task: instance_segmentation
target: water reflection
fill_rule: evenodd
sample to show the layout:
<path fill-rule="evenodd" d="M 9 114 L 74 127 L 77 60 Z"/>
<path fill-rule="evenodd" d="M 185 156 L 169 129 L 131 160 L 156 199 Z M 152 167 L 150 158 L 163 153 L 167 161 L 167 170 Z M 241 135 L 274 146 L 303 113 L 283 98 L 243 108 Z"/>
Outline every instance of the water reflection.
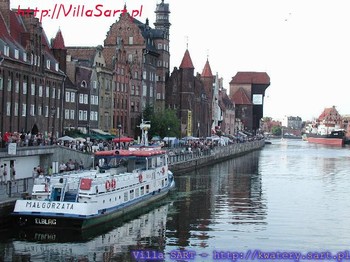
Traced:
<path fill-rule="evenodd" d="M 183 176 L 177 177 L 177 185 L 180 197 L 182 196 L 174 205 L 177 211 L 172 220 L 168 222 L 167 229 L 167 245 L 179 247 L 203 248 L 211 246 L 213 243 L 211 239 L 217 243 L 221 242 L 219 239 L 231 234 L 230 232 L 238 232 L 240 229 L 236 225 L 252 224 L 256 226 L 253 230 L 261 230 L 261 225 L 265 225 L 266 211 L 266 206 L 263 199 L 261 180 L 258 168 L 260 151 L 256 151 L 247 155 L 221 163 L 212 167 L 201 169 Z M 224 246 L 228 244 L 223 242 L 220 246 Z"/>
<path fill-rule="evenodd" d="M 167 216 L 168 211 L 172 204 L 168 203 L 161 206 L 156 207 L 147 213 L 140 216 L 129 221 L 125 221 L 112 224 L 105 224 L 104 226 L 81 232 L 82 233 L 67 231 L 45 231 L 31 230 L 19 231 L 17 239 L 12 242 L 12 247 L 6 249 L 11 256 L 19 261 L 120 261 L 131 261 L 131 249 L 143 249 L 151 247 L 156 250 L 163 250 L 165 242 L 165 232 Z"/>

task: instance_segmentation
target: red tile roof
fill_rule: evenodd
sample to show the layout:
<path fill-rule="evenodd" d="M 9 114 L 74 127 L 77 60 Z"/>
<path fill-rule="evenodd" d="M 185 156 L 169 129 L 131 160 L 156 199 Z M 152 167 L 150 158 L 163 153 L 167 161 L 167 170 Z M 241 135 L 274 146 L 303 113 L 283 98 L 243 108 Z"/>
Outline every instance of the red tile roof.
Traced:
<path fill-rule="evenodd" d="M 184 56 L 180 65 L 180 68 L 193 69 L 194 69 L 194 68 L 189 52 L 187 48 L 184 55 Z"/>
<path fill-rule="evenodd" d="M 55 49 L 66 49 L 64 42 L 63 36 L 61 30 L 59 29 L 54 39 L 53 38 L 52 48 Z"/>
<path fill-rule="evenodd" d="M 270 83 L 270 78 L 266 72 L 238 72 L 232 79 L 230 83 L 231 84 L 264 84 L 269 85 Z"/>
<path fill-rule="evenodd" d="M 207 60 L 202 72 L 202 77 L 213 77 L 213 76 L 210 65 L 208 60 Z"/>
<path fill-rule="evenodd" d="M 243 88 L 239 88 L 233 95 L 232 98 L 233 102 L 237 105 L 251 105 L 252 103 L 250 99 L 247 95 Z"/>

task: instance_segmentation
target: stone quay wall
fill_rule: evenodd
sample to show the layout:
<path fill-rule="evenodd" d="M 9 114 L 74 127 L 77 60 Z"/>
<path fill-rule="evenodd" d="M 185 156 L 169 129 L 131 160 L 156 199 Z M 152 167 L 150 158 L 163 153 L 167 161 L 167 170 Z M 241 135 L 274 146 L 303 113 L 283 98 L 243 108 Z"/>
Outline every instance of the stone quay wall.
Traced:
<path fill-rule="evenodd" d="M 257 140 L 253 141 L 233 144 L 226 146 L 219 146 L 212 149 L 207 150 L 203 151 L 196 151 L 183 153 L 179 153 L 174 155 L 170 155 L 169 158 L 170 161 L 169 168 L 173 173 L 179 174 L 195 170 L 204 167 L 208 166 L 242 155 L 249 153 L 249 152 L 263 148 L 265 144 L 265 140 Z"/>

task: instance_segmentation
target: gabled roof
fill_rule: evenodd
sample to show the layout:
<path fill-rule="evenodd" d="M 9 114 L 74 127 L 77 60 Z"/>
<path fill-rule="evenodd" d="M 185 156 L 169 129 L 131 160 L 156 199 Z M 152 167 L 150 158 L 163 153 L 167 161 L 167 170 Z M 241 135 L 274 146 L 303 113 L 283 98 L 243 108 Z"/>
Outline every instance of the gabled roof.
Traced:
<path fill-rule="evenodd" d="M 55 37 L 52 42 L 52 49 L 66 49 L 64 42 L 63 36 L 61 31 L 59 28 L 58 32 L 57 32 Z"/>
<path fill-rule="evenodd" d="M 94 57 L 96 53 L 96 47 L 67 47 L 67 54 L 71 55 L 73 61 L 74 60 L 83 60 L 87 61 L 92 62 Z"/>
<path fill-rule="evenodd" d="M 233 95 L 232 98 L 233 102 L 237 105 L 251 105 L 252 103 L 248 96 L 247 95 L 243 88 L 239 88 Z"/>
<path fill-rule="evenodd" d="M 205 77 L 213 77 L 213 76 L 210 65 L 208 60 L 207 60 L 202 72 L 202 75 L 200 76 Z"/>
<path fill-rule="evenodd" d="M 194 68 L 189 52 L 187 48 L 185 52 L 185 53 L 179 68 L 186 69 L 194 69 Z"/>
<path fill-rule="evenodd" d="M 320 121 L 322 121 L 328 118 L 333 119 L 341 117 L 337 110 L 336 109 L 334 105 L 333 107 L 329 108 L 325 108 L 323 112 L 321 114 L 318 119 Z"/>
<path fill-rule="evenodd" d="M 231 84 L 261 84 L 270 85 L 270 78 L 266 72 L 237 72 L 237 73 L 232 79 L 230 83 Z"/>

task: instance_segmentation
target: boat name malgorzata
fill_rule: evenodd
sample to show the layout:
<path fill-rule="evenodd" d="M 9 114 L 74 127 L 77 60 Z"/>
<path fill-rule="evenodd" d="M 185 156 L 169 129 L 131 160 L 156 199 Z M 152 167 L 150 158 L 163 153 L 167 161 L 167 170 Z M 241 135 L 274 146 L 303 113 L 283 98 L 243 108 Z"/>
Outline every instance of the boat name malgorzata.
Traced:
<path fill-rule="evenodd" d="M 37 202 L 29 201 L 26 203 L 26 207 L 29 208 L 47 209 L 58 209 L 63 210 L 61 209 L 69 210 L 73 210 L 74 208 L 74 204 L 70 203 L 60 203 L 54 202 L 56 203 L 44 202 Z"/>

